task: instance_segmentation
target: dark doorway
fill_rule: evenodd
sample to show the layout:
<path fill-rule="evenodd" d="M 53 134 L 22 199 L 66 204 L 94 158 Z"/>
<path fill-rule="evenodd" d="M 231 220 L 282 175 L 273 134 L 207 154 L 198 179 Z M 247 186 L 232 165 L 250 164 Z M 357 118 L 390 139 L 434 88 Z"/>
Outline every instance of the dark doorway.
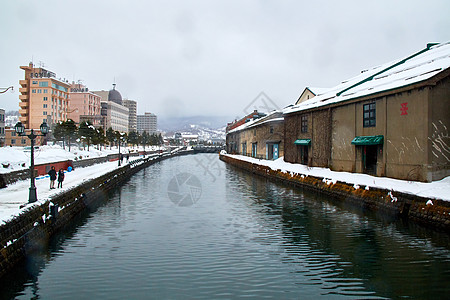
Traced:
<path fill-rule="evenodd" d="M 300 156 L 300 163 L 306 165 L 308 165 L 308 147 L 310 147 L 305 145 L 301 145 L 299 146 Z"/>
<path fill-rule="evenodd" d="M 372 145 L 370 146 L 364 146 L 363 149 L 363 161 L 364 173 L 372 175 L 376 175 L 377 162 L 377 158 L 378 146 L 376 145 Z"/>

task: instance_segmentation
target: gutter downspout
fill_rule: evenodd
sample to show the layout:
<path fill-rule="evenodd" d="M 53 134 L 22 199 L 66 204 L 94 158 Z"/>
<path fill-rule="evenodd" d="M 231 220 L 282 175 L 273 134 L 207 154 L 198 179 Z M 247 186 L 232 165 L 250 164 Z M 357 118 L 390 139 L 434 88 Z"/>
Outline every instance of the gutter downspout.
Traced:
<path fill-rule="evenodd" d="M 337 93 L 336 92 L 336 96 L 339 96 L 345 92 L 349 90 L 366 82 L 373 80 L 373 78 L 389 70 L 398 66 L 415 57 L 429 50 L 434 46 L 438 44 L 439 43 L 428 43 L 426 48 L 402 60 L 378 72 L 354 84 Z"/>

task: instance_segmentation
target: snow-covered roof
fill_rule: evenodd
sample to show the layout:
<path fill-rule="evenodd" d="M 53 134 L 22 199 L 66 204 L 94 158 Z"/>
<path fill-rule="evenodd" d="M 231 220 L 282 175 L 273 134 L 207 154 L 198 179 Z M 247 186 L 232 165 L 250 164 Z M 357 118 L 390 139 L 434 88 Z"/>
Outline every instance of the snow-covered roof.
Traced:
<path fill-rule="evenodd" d="M 326 92 L 327 90 L 328 92 L 328 88 L 311 87 L 306 87 L 316 96 L 320 95 Z"/>
<path fill-rule="evenodd" d="M 340 84 L 321 93 L 310 99 L 289 107 L 282 111 L 286 114 L 296 112 L 356 98 L 394 89 L 413 84 L 426 80 L 447 69 L 450 67 L 450 42 L 438 44 L 429 44 L 426 48 L 403 59 L 387 63 L 380 66 L 365 70 L 358 75 L 352 78 L 342 82 Z"/>
<path fill-rule="evenodd" d="M 253 126 L 255 126 L 263 123 L 277 121 L 281 121 L 285 119 L 282 117 L 277 119 L 277 114 L 281 116 L 282 112 L 275 110 L 261 118 L 253 119 L 229 131 L 229 133 L 237 132 Z"/>

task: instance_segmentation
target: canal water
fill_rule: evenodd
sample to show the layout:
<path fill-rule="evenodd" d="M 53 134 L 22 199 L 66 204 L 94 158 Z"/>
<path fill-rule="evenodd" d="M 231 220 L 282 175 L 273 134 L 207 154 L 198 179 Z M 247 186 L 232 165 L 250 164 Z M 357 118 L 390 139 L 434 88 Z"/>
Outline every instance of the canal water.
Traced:
<path fill-rule="evenodd" d="M 52 240 L 49 244 L 1 281 L 0 296 L 5 299 L 226 299 L 238 298 L 315 299 L 375 299 L 398 298 L 423 299 L 448 299 L 450 290 L 450 256 L 449 235 L 340 205 L 327 197 L 257 177 L 224 164 L 216 154 L 200 154 L 173 158 L 156 164 L 134 175 L 129 181 L 106 196 L 105 201 Z"/>

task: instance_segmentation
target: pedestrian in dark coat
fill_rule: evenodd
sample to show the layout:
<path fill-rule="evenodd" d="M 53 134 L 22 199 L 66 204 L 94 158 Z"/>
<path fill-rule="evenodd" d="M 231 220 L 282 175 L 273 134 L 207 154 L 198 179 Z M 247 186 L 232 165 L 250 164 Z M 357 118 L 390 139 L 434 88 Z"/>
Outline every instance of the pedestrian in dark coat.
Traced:
<path fill-rule="evenodd" d="M 50 178 L 50 189 L 54 189 L 55 181 L 57 178 L 57 173 L 54 166 L 52 166 L 50 172 L 49 170 L 48 174 Z"/>
<path fill-rule="evenodd" d="M 63 170 L 61 168 L 58 173 L 58 188 L 62 188 L 62 184 L 64 180 L 65 175 Z"/>

